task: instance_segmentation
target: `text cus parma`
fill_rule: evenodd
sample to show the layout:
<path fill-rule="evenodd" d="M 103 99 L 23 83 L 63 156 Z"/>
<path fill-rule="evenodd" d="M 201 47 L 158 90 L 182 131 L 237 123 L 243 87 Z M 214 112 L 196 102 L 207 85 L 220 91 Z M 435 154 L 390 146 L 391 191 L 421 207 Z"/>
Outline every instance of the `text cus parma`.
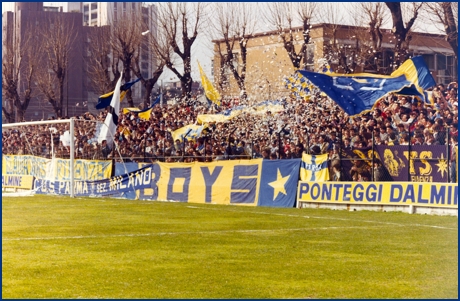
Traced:
<path fill-rule="evenodd" d="M 74 194 L 77 196 L 98 196 L 119 194 L 124 192 L 133 191 L 146 188 L 151 188 L 152 182 L 152 166 L 149 166 L 130 173 L 103 180 L 93 181 L 74 181 Z M 35 188 L 38 193 L 51 193 L 63 195 L 70 194 L 70 181 L 55 181 L 36 179 L 35 182 Z"/>

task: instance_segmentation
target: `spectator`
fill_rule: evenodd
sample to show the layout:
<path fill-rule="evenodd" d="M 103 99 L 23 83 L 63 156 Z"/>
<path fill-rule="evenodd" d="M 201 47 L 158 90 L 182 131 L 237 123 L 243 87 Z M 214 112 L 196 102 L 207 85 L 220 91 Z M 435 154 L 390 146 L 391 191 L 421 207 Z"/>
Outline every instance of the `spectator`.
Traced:
<path fill-rule="evenodd" d="M 352 161 L 353 165 L 350 170 L 350 176 L 353 181 L 358 181 L 359 177 L 359 174 L 362 174 L 368 170 L 362 160 L 357 157 L 354 157 Z"/>

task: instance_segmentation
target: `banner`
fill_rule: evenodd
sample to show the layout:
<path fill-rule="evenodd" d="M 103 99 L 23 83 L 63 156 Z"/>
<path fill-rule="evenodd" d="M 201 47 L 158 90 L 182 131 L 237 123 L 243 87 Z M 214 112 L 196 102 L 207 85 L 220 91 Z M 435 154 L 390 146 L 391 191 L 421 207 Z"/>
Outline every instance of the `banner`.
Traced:
<path fill-rule="evenodd" d="M 175 201 L 193 203 L 234 204 L 253 206 L 257 205 L 259 193 L 259 185 L 261 174 L 262 159 L 257 159 L 253 160 L 237 160 L 202 163 L 197 162 L 177 164 L 173 163 L 154 163 L 160 167 L 153 174 L 152 185 L 151 189 L 145 189 L 138 194 L 138 199 L 146 199 Z"/>
<path fill-rule="evenodd" d="M 93 181 L 75 181 L 74 186 L 74 190 L 75 196 L 111 196 L 141 189 L 151 187 L 153 168 L 152 164 L 133 172 L 103 180 Z M 36 179 L 34 185 L 37 194 L 47 194 L 49 193 L 63 195 L 70 195 L 70 181 L 57 181 L 40 179 Z"/>
<path fill-rule="evenodd" d="M 311 182 L 299 182 L 297 202 L 318 202 L 340 204 L 351 204 L 349 203 L 372 205 L 412 205 L 434 207 L 458 208 L 458 188 L 457 184 L 413 183 L 373 182 L 327 182 L 323 183 Z"/>
<path fill-rule="evenodd" d="M 110 178 L 112 170 L 112 161 L 108 160 L 101 161 L 97 160 L 85 160 L 79 159 L 75 160 L 74 169 L 74 180 L 79 181 L 86 181 L 107 179 Z M 60 159 L 58 158 L 53 161 L 52 165 L 53 177 L 54 180 L 66 181 L 70 180 L 70 159 Z"/>
<path fill-rule="evenodd" d="M 70 159 L 63 159 L 57 158 L 53 159 L 49 159 L 27 155 L 2 155 L 2 174 L 11 175 L 28 175 L 43 179 L 61 180 L 66 181 L 70 180 Z M 77 159 L 74 164 L 74 180 L 100 180 L 110 178 L 112 170 L 112 161 L 87 160 Z"/>
<path fill-rule="evenodd" d="M 300 179 L 303 181 L 328 181 L 329 179 L 328 158 L 328 154 L 318 155 L 311 155 L 303 153 L 301 166 L 300 173 Z"/>
<path fill-rule="evenodd" d="M 243 113 L 258 115 L 266 114 L 269 110 L 273 114 L 284 111 L 284 107 L 282 102 L 278 101 L 264 101 L 257 104 L 251 106 L 247 106 L 243 105 L 234 107 L 230 109 L 228 109 L 216 114 L 203 114 L 197 115 L 197 123 L 200 124 L 212 122 L 225 122 L 234 118 L 238 116 Z"/>
<path fill-rule="evenodd" d="M 9 187 L 13 188 L 28 189 L 32 189 L 32 188 L 34 177 L 29 175 L 2 175 L 2 188 Z"/>
<path fill-rule="evenodd" d="M 301 159 L 293 159 L 291 160 L 263 160 L 262 165 L 262 174 L 260 184 L 260 189 L 258 206 L 279 207 L 291 208 L 294 207 L 296 199 L 296 190 L 299 177 L 299 172 Z"/>
<path fill-rule="evenodd" d="M 220 123 L 218 122 L 224 122 L 232 119 L 236 117 L 242 113 L 247 111 L 249 107 L 245 106 L 237 106 L 223 111 L 216 114 L 203 114 L 197 115 L 197 123 L 201 124 L 205 123 L 214 122 Z"/>
<path fill-rule="evenodd" d="M 50 168 L 51 160 L 52 159 L 48 159 L 29 155 L 2 155 L 2 174 L 7 175 L 28 175 L 41 178 L 45 178 L 48 174 Z"/>
<path fill-rule="evenodd" d="M 269 111 L 273 114 L 284 111 L 284 107 L 282 103 L 279 101 L 263 101 L 263 102 L 256 104 L 251 107 L 251 110 L 248 110 L 250 113 L 258 115 L 266 114 Z"/>
<path fill-rule="evenodd" d="M 446 183 L 448 179 L 448 171 L 449 165 L 447 159 L 447 146 L 435 145 L 410 145 L 410 161 L 409 158 L 409 146 L 405 145 L 388 146 L 384 145 L 375 145 L 373 154 L 371 147 L 360 149 L 346 150 L 342 150 L 341 157 L 350 159 L 357 156 L 361 159 L 370 160 L 365 163 L 370 165 L 372 157 L 380 160 L 387 172 L 392 181 L 429 182 L 435 182 Z M 341 162 L 344 172 L 348 172 L 352 166 L 352 162 L 348 160 L 343 160 Z"/>

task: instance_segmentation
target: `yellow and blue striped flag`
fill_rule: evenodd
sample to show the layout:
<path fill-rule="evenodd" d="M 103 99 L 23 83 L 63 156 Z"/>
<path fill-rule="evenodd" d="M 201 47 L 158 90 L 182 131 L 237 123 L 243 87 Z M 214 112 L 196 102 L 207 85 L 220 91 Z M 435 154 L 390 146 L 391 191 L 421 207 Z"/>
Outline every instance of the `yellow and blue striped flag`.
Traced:
<path fill-rule="evenodd" d="M 99 95 L 98 102 L 95 107 L 97 109 L 102 109 L 109 106 L 112 100 L 113 95 L 115 91 L 113 91 L 100 96 Z M 127 92 L 136 82 L 140 81 L 140 78 L 139 78 L 135 80 L 121 85 L 120 90 L 120 101 L 122 101 L 125 96 Z"/>
<path fill-rule="evenodd" d="M 178 139 L 181 141 L 185 138 L 189 141 L 190 140 L 194 140 L 199 137 L 201 136 L 201 131 L 207 127 L 206 123 L 205 125 L 195 125 L 191 124 L 183 127 L 171 132 L 171 136 L 172 136 L 174 141 Z"/>
<path fill-rule="evenodd" d="M 141 110 L 137 108 L 125 108 L 123 109 L 123 113 L 126 114 L 130 112 L 137 113 L 139 117 L 140 118 L 144 120 L 149 120 L 151 112 L 152 112 L 154 106 L 160 102 L 161 96 L 160 94 L 152 104 L 151 106 L 145 109 Z"/>

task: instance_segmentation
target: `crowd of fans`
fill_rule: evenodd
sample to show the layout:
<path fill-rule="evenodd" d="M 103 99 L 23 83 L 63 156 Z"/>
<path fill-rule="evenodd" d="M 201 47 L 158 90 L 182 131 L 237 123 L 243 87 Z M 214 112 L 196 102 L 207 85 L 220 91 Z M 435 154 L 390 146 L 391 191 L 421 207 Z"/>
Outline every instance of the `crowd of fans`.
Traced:
<path fill-rule="evenodd" d="M 76 117 L 75 158 L 96 159 L 113 159 L 118 161 L 147 162 L 190 162 L 194 161 L 207 162 L 219 160 L 260 158 L 267 159 L 282 159 L 301 158 L 304 152 L 311 154 L 328 154 L 331 161 L 331 177 L 340 178 L 340 165 L 335 164 L 340 158 L 340 150 L 365 148 L 372 145 L 457 145 L 458 138 L 458 113 L 457 82 L 446 85 L 440 84 L 433 89 L 435 105 L 429 105 L 409 96 L 390 95 L 380 100 L 372 110 L 352 119 L 333 101 L 320 93 L 311 96 L 308 101 L 289 98 L 284 101 L 284 111 L 277 113 L 268 112 L 263 115 L 243 113 L 225 123 L 209 123 L 198 139 L 187 141 L 173 140 L 171 132 L 187 125 L 196 123 L 197 115 L 214 113 L 236 106 L 235 100 L 224 102 L 220 108 L 213 108 L 196 100 L 170 105 L 154 107 L 149 120 L 142 120 L 136 113 L 120 114 L 118 128 L 114 140 L 116 146 L 97 142 L 97 122 L 102 123 L 107 115 L 102 111 L 96 115 L 89 113 Z M 5 130 L 2 137 L 2 154 L 32 154 L 49 158 L 52 152 L 58 157 L 69 157 L 69 147 L 61 141 L 66 129 L 62 124 L 28 126 L 27 131 Z M 378 161 L 375 166 L 364 165 L 368 172 L 345 171 L 354 181 L 369 181 L 369 170 L 374 167 L 374 174 L 378 174 L 379 166 Z M 455 155 L 451 153 L 451 161 L 455 160 Z"/>

